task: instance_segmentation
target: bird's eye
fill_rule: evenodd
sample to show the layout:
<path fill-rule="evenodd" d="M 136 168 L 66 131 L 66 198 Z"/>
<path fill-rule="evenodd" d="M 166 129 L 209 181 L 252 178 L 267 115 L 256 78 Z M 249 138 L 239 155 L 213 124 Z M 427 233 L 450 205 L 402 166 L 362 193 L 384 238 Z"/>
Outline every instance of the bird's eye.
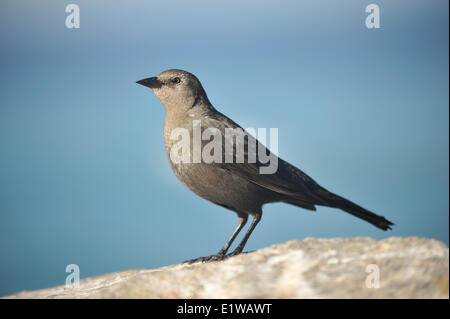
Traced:
<path fill-rule="evenodd" d="M 181 82 L 181 79 L 178 77 L 176 77 L 171 80 L 173 84 L 174 83 L 177 84 Z"/>

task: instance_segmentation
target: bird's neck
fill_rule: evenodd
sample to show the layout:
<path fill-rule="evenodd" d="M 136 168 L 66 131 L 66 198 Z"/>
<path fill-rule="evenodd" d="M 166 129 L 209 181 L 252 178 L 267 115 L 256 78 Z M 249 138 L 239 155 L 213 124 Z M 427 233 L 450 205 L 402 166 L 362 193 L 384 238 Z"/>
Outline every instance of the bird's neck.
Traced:
<path fill-rule="evenodd" d="M 187 131 L 189 138 L 192 138 L 193 131 L 194 121 L 200 121 L 202 127 L 204 124 L 202 119 L 208 118 L 212 113 L 217 112 L 212 105 L 206 105 L 203 101 L 191 108 L 186 111 L 179 109 L 170 109 L 166 108 L 166 112 L 164 128 L 164 139 L 167 153 L 169 152 L 171 147 L 178 142 L 181 137 L 180 135 L 182 130 Z"/>

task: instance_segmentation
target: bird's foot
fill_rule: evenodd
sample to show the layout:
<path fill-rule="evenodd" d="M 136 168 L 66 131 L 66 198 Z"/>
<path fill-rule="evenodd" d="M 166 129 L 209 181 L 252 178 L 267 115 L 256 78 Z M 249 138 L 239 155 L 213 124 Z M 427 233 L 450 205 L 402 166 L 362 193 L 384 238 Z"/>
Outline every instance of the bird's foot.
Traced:
<path fill-rule="evenodd" d="M 203 262 L 219 261 L 224 259 L 226 255 L 218 253 L 220 254 L 210 255 L 212 256 L 201 257 L 189 260 L 184 261 L 183 263 L 193 264 L 194 263 L 200 262 L 205 263 Z"/>
<path fill-rule="evenodd" d="M 224 257 L 223 259 L 232 257 L 242 254 L 242 251 L 234 250 L 236 251 L 234 251 L 229 254 L 225 256 Z"/>

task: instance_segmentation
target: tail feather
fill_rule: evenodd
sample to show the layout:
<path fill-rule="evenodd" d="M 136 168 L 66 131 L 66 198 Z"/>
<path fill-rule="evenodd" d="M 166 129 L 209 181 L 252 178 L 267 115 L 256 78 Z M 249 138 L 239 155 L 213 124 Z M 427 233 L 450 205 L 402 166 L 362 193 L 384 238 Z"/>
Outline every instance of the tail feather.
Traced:
<path fill-rule="evenodd" d="M 381 229 L 385 231 L 392 228 L 390 227 L 395 224 L 388 220 L 384 217 L 371 212 L 360 206 L 346 199 L 321 188 L 316 194 L 322 199 L 323 199 L 324 203 L 320 203 L 319 205 L 332 207 L 341 209 L 352 215 L 362 219 Z"/>
<path fill-rule="evenodd" d="M 353 205 L 348 205 L 348 204 L 343 207 L 337 207 L 355 216 L 364 220 L 385 231 L 392 228 L 390 227 L 394 225 L 394 224 L 383 216 L 378 215 L 367 210 L 357 205 L 350 202 L 349 203 Z M 347 207 L 349 206 L 354 206 L 352 207 Z"/>

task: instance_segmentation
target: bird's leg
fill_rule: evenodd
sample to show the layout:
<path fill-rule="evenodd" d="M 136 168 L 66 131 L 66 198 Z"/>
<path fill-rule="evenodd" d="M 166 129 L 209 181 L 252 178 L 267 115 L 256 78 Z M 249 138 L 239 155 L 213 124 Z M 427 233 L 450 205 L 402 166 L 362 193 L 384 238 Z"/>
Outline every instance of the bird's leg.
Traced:
<path fill-rule="evenodd" d="M 245 225 L 247 223 L 248 215 L 239 215 L 238 220 L 239 218 L 239 224 L 233 232 L 232 234 L 222 249 L 215 255 L 213 255 L 205 257 L 201 257 L 194 259 L 185 261 L 184 263 L 192 263 L 201 261 L 202 262 L 210 261 L 219 260 L 223 259 L 226 253 L 234 240 L 239 233 Z"/>
<path fill-rule="evenodd" d="M 246 243 L 254 229 L 259 222 L 261 218 L 262 214 L 255 214 L 257 215 L 253 215 L 253 219 L 250 227 L 246 233 L 244 237 L 240 243 L 233 252 L 226 256 L 227 257 L 231 257 L 240 254 L 243 250 Z"/>
<path fill-rule="evenodd" d="M 218 253 L 216 256 L 218 256 L 223 257 L 227 252 L 229 248 L 233 242 L 236 237 L 245 225 L 247 223 L 248 215 L 243 215 L 238 217 L 239 221 L 239 224 L 230 237 L 224 246 Z"/>

